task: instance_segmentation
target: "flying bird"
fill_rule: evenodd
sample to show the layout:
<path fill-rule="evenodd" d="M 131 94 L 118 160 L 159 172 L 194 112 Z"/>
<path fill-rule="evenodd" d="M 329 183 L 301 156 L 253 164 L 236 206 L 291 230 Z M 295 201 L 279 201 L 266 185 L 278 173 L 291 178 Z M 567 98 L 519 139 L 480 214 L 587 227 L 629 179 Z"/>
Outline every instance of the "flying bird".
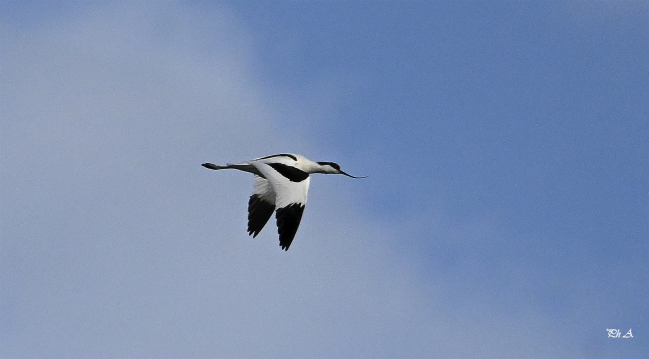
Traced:
<path fill-rule="evenodd" d="M 235 169 L 255 174 L 255 183 L 248 204 L 248 234 L 256 237 L 276 210 L 276 215 L 280 245 L 282 249 L 287 250 L 293 241 L 301 220 L 307 199 L 307 195 L 310 182 L 310 174 L 316 173 L 331 174 L 341 174 L 354 178 L 366 178 L 352 176 L 341 170 L 339 165 L 333 162 L 315 162 L 296 154 L 278 154 L 250 160 L 246 162 L 221 166 L 210 163 L 201 164 L 206 168 L 215 170 L 228 169 Z"/>

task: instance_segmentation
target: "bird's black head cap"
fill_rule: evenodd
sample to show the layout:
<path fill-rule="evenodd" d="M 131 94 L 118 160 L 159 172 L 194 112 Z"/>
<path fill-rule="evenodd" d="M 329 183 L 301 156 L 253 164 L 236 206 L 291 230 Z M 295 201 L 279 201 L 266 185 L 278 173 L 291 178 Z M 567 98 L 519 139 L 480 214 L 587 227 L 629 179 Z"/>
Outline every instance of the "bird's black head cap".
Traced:
<path fill-rule="evenodd" d="M 325 166 L 323 165 L 328 165 L 339 171 L 340 171 L 340 167 L 337 163 L 331 162 L 316 162 L 319 164 Z"/>

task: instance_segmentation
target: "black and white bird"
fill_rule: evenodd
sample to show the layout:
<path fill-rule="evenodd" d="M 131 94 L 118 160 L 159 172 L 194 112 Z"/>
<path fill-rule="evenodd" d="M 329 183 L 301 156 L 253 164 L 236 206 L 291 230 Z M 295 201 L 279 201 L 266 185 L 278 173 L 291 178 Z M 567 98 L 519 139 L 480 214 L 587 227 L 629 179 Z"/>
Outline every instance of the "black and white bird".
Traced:
<path fill-rule="evenodd" d="M 215 170 L 226 169 L 235 169 L 255 174 L 255 182 L 248 206 L 248 234 L 256 237 L 276 210 L 276 215 L 280 245 L 284 250 L 288 250 L 294 238 L 300 223 L 306 203 L 310 179 L 309 175 L 314 173 L 333 174 L 342 174 L 354 178 L 365 178 L 352 176 L 342 171 L 337 163 L 329 162 L 315 162 L 296 154 L 278 154 L 250 160 L 246 162 L 221 166 L 210 163 L 203 163 L 204 167 Z"/>

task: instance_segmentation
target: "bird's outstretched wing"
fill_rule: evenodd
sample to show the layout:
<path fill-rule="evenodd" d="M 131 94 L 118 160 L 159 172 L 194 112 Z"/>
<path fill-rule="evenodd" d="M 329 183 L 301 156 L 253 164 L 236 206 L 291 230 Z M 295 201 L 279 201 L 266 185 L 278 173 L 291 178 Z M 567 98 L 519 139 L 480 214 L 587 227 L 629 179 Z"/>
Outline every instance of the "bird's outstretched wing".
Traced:
<path fill-rule="evenodd" d="M 276 195 L 268 181 L 265 178 L 255 175 L 255 184 L 253 188 L 253 193 L 250 197 L 248 207 L 248 233 L 254 237 L 256 237 L 266 224 L 275 210 L 275 203 Z"/>
<path fill-rule="evenodd" d="M 256 167 L 266 180 L 276 195 L 275 199 L 276 213 L 280 245 L 284 250 L 288 250 L 299 226 L 306 202 L 310 180 L 309 174 L 290 165 L 267 161 L 251 161 L 251 164 Z"/>

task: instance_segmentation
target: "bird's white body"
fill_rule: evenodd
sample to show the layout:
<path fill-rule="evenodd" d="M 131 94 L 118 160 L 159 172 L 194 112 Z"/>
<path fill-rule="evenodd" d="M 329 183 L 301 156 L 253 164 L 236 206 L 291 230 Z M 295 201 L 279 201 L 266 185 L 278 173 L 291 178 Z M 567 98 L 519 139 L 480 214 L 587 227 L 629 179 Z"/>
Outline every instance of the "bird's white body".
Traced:
<path fill-rule="evenodd" d="M 248 213 L 248 233 L 254 237 L 259 233 L 276 210 L 277 225 L 282 249 L 288 250 L 298 228 L 306 204 L 310 179 L 309 175 L 314 173 L 337 174 L 343 174 L 350 177 L 358 178 L 341 171 L 339 166 L 332 162 L 314 162 L 300 155 L 292 154 L 279 154 L 259 158 L 246 162 L 221 166 L 208 163 L 203 164 L 204 167 L 215 170 L 232 168 L 255 174 L 255 182 L 249 202 Z"/>

